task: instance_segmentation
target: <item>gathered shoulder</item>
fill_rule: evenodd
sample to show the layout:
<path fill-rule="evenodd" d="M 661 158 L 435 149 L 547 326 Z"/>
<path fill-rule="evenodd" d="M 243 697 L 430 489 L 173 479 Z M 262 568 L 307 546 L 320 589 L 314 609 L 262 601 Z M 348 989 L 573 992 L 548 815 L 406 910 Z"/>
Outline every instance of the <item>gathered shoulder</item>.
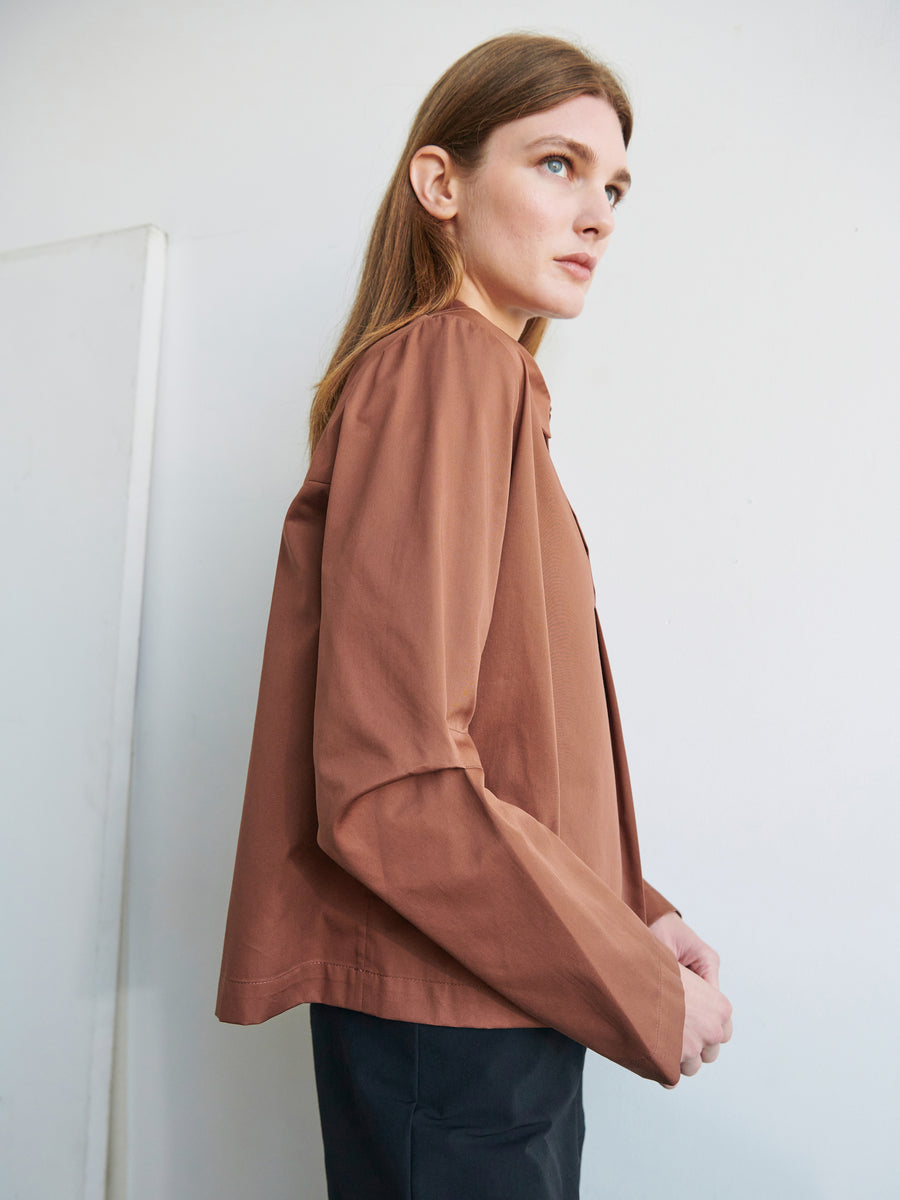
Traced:
<path fill-rule="evenodd" d="M 516 341 L 466 306 L 456 305 L 418 317 L 374 344 L 361 355 L 350 374 L 340 397 L 345 408 L 356 415 L 373 417 L 376 410 L 389 406 L 395 413 L 411 405 L 439 419 L 470 419 L 477 412 L 482 420 L 491 412 L 505 424 L 514 423 L 521 408 L 527 379 L 526 353 Z"/>
<path fill-rule="evenodd" d="M 442 346 L 464 352 L 466 365 L 476 369 L 490 360 L 504 366 L 518 378 L 522 375 L 525 361 L 529 356 L 520 344 L 481 314 L 459 301 L 440 310 L 417 317 L 401 328 L 388 335 L 369 349 L 363 357 L 400 350 L 410 344 L 436 348 Z"/>

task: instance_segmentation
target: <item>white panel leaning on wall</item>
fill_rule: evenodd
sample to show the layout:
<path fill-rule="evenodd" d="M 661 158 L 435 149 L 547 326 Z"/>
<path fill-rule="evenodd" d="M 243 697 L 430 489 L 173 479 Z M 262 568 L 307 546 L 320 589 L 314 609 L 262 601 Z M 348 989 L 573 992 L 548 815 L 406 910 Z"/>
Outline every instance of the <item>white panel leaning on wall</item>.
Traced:
<path fill-rule="evenodd" d="M 3 1064 L 0 1073 L 0 1195 L 103 1198 L 105 1186 L 122 891 L 141 602 L 167 239 L 158 229 L 146 226 L 0 254 L 0 397 L 4 431 L 0 445 L 0 530 L 4 559 L 0 597 L 0 746 L 5 802 L 0 809 L 0 938 L 8 984 L 3 990 Z"/>

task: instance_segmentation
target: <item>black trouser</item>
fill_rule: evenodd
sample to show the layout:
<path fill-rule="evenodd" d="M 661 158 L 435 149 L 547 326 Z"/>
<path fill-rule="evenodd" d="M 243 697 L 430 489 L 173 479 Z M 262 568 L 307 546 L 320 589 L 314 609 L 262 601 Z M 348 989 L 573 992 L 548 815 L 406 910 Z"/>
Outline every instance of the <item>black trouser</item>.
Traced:
<path fill-rule="evenodd" d="M 583 1046 L 550 1028 L 477 1029 L 436 1026 L 384 1019 L 317 1003 L 310 1005 L 315 1069 L 324 1144 L 329 1200 L 577 1200 L 584 1127 L 582 1099 Z"/>

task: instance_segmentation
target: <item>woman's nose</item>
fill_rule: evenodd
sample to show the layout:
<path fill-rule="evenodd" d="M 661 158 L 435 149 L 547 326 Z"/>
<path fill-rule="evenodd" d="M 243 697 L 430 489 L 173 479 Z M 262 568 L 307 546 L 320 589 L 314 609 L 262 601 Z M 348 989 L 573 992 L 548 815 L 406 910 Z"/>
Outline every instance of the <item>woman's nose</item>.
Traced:
<path fill-rule="evenodd" d="M 579 214 L 577 226 L 579 233 L 594 233 L 599 239 L 608 238 L 615 228 L 615 218 L 613 209 L 605 188 L 599 189 L 592 189 L 589 195 L 585 195 L 585 202 Z"/>

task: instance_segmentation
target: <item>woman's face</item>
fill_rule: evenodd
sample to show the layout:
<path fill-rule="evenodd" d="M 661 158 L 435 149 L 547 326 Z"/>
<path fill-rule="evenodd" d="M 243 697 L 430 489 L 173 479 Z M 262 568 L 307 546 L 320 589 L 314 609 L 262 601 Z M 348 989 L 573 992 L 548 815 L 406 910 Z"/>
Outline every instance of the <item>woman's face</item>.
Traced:
<path fill-rule="evenodd" d="M 571 318 L 581 313 L 595 266 L 604 253 L 614 227 L 614 208 L 629 186 L 625 146 L 619 120 L 607 100 L 583 94 L 550 109 L 498 126 L 487 139 L 481 165 L 473 174 L 457 179 L 457 211 L 451 222 L 463 256 L 465 277 L 457 297 L 518 339 L 527 320 L 533 316 Z"/>

